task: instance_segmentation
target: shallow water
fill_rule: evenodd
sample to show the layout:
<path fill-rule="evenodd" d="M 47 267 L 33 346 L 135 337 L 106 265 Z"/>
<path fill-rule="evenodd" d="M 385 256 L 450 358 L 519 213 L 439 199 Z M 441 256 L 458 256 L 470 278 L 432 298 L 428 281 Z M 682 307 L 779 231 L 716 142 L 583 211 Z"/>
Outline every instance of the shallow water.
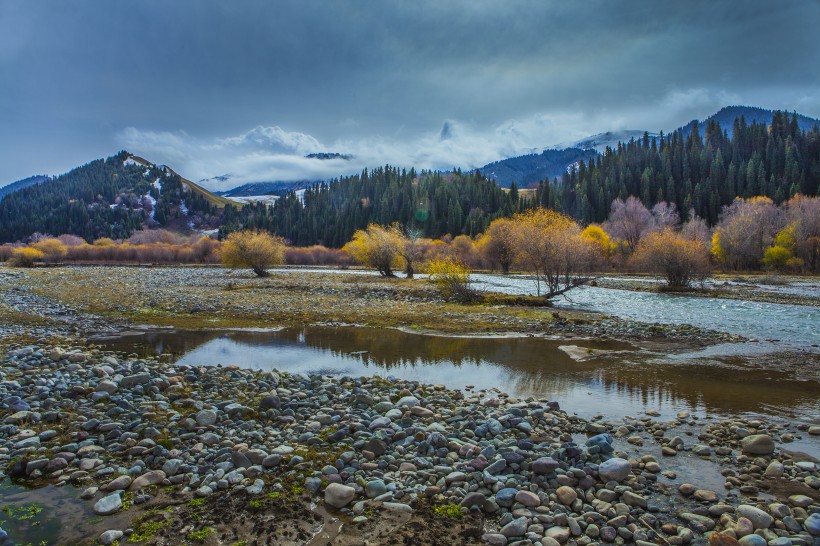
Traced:
<path fill-rule="evenodd" d="M 627 319 L 652 323 L 693 326 L 742 336 L 752 339 L 770 343 L 749 349 L 758 352 L 762 350 L 773 351 L 787 349 L 805 350 L 814 353 L 820 353 L 820 308 L 807 306 L 704 297 L 681 294 L 668 294 L 593 287 L 580 287 L 555 300 L 555 307 L 595 311 Z M 534 280 L 529 276 L 474 275 L 475 287 L 479 289 L 510 294 L 535 295 L 537 291 Z"/>
<path fill-rule="evenodd" d="M 373 374 L 446 385 L 451 388 L 497 389 L 515 396 L 543 398 L 559 402 L 565 410 L 586 417 L 602 413 L 610 420 L 655 409 L 665 419 L 672 419 L 677 412 L 686 410 L 698 415 L 774 414 L 784 418 L 809 421 L 820 416 L 820 383 L 793 380 L 785 373 L 747 368 L 738 382 L 738 369 L 714 361 L 710 364 L 640 350 L 625 342 L 559 341 L 533 337 L 509 338 L 442 337 L 390 330 L 350 327 L 308 327 L 262 332 L 232 331 L 202 331 L 192 332 L 152 331 L 116 339 L 96 341 L 109 349 L 132 351 L 143 356 L 172 353 L 180 365 L 236 365 L 244 368 L 285 370 L 290 372 L 356 376 Z M 579 363 L 558 347 L 572 344 L 599 352 Z"/>

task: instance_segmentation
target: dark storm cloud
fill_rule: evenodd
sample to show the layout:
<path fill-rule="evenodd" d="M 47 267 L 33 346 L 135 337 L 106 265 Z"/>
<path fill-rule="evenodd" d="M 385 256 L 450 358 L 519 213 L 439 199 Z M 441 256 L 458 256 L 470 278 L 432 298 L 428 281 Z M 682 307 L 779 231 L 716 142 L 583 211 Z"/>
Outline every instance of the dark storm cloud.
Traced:
<path fill-rule="evenodd" d="M 322 176 L 339 165 L 302 161 L 306 148 L 353 153 L 358 159 L 346 169 L 387 161 L 422 167 L 469 166 L 602 131 L 621 128 L 672 129 L 695 117 L 703 117 L 732 102 L 820 114 L 820 52 L 815 38 L 820 21 L 820 3 L 813 1 L 563 2 L 535 1 L 234 1 L 63 2 L 55 0 L 0 3 L 0 184 L 38 172 L 53 173 L 127 146 L 198 178 L 232 172 L 240 178 Z"/>

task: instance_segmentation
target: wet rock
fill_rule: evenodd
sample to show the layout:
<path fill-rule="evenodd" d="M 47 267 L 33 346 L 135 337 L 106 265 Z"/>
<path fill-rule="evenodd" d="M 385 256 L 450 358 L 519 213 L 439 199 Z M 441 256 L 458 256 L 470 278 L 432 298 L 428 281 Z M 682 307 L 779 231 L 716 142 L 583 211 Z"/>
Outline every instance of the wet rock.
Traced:
<path fill-rule="evenodd" d="M 104 491 L 108 491 L 125 490 L 130 486 L 132 482 L 132 478 L 128 475 L 124 475 L 116 478 L 100 488 L 100 489 Z"/>
<path fill-rule="evenodd" d="M 755 455 L 769 455 L 773 453 L 775 449 L 775 445 L 772 437 L 766 434 L 759 434 L 744 437 L 741 442 L 742 452 Z"/>

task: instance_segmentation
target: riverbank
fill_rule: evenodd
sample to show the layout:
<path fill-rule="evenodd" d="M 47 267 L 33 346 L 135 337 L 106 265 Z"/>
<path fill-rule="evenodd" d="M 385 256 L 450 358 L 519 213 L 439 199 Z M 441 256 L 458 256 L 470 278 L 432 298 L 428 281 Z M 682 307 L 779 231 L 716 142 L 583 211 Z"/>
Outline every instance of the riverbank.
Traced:
<path fill-rule="evenodd" d="M 407 543 L 574 544 L 643 542 L 681 544 L 700 541 L 706 531 L 721 530 L 740 535 L 755 532 L 771 544 L 788 537 L 792 544 L 812 544 L 820 507 L 818 466 L 805 455 L 789 452 L 787 444 L 808 434 L 808 426 L 777 425 L 756 419 L 699 420 L 683 413 L 667 423 L 648 415 L 616 422 L 585 420 L 565 413 L 554 400 L 518 399 L 488 392 L 466 394 L 437 385 L 378 378 L 337 378 L 214 367 L 176 366 L 52 338 L 29 347 L 7 346 L 1 360 L 3 419 L 0 458 L 7 474 L 21 484 L 77 487 L 79 500 L 100 517 L 86 521 L 64 521 L 60 528 L 69 533 L 77 526 L 120 543 L 179 544 L 182 536 L 188 543 L 363 544 L 395 544 L 398 536 Z M 23 499 L 11 511 L 27 508 L 36 522 L 40 513 Z"/>

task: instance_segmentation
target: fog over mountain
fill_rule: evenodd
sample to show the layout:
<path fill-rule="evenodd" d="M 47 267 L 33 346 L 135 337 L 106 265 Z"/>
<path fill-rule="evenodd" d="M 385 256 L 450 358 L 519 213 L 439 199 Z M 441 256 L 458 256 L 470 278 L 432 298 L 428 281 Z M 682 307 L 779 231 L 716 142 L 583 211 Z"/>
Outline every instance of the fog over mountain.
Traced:
<path fill-rule="evenodd" d="M 145 1 L 129 4 L 92 0 L 76 4 L 47 0 L 40 2 L 7 2 L 0 5 L 0 185 L 43 172 L 55 174 L 122 148 L 171 166 L 195 181 L 230 173 L 232 186 L 254 181 L 320 179 L 386 163 L 432 169 L 471 168 L 609 131 L 675 129 L 734 103 L 795 111 L 820 118 L 820 72 L 820 50 L 814 43 L 820 17 L 820 3 L 808 0 L 773 5 L 765 0 L 658 3 L 596 1 L 581 3 L 529 0 L 513 3 L 401 1 L 308 3 L 300 1 L 223 3 L 215 0 Z M 305 157 L 314 154 L 342 154 L 350 157 Z"/>

